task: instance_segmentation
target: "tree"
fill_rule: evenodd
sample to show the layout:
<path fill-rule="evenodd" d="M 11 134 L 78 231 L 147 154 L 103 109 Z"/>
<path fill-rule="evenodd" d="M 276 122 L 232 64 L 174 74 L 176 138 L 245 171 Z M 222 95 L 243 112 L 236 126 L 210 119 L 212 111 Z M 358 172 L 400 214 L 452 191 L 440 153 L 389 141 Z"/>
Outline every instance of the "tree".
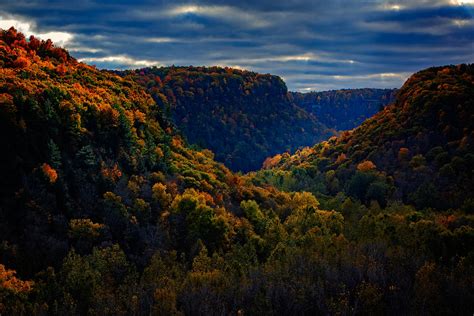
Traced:
<path fill-rule="evenodd" d="M 249 200 L 247 201 L 243 201 L 240 203 L 240 207 L 244 215 L 253 225 L 255 230 L 259 235 L 263 235 L 265 232 L 267 224 L 266 219 L 258 204 L 253 200 Z"/>
<path fill-rule="evenodd" d="M 24 281 L 16 277 L 16 271 L 8 269 L 2 264 L 0 264 L 0 313 L 11 314 L 22 314 L 26 313 L 25 306 L 28 298 L 28 294 L 33 290 L 34 282 L 30 281 Z"/>
<path fill-rule="evenodd" d="M 94 151 L 91 145 L 88 145 L 84 146 L 77 152 L 76 157 L 77 161 L 81 164 L 88 167 L 92 167 L 96 166 L 97 162 L 97 159 L 94 153 Z"/>
<path fill-rule="evenodd" d="M 373 162 L 369 160 L 365 160 L 357 165 L 357 170 L 364 172 L 371 171 L 376 169 L 376 165 Z"/>
<path fill-rule="evenodd" d="M 45 163 L 44 163 L 41 168 L 42 171 L 44 175 L 49 182 L 49 183 L 54 184 L 56 181 L 58 177 L 58 175 L 55 169 L 50 166 L 49 164 Z"/>
<path fill-rule="evenodd" d="M 128 262 L 124 253 L 117 244 L 106 248 L 94 248 L 92 254 L 85 256 L 81 256 L 72 251 L 69 254 L 65 259 L 61 273 L 61 278 L 66 296 L 70 296 L 72 300 L 72 304 L 76 306 L 76 313 L 84 314 L 99 313 L 107 311 L 113 314 L 136 313 L 138 310 L 138 301 L 133 297 L 137 295 L 137 276 L 134 270 Z"/>
<path fill-rule="evenodd" d="M 364 202 L 366 198 L 368 189 L 371 183 L 376 179 L 376 175 L 372 172 L 364 171 L 357 171 L 349 180 L 346 184 L 345 192 L 349 195 L 355 197 Z"/>
<path fill-rule="evenodd" d="M 180 235 L 177 239 L 182 241 L 181 247 L 188 249 L 199 240 L 203 241 L 209 249 L 215 250 L 222 246 L 227 240 L 227 234 L 229 230 L 229 226 L 225 218 L 217 215 L 215 210 L 209 206 L 207 204 L 205 195 L 193 189 L 187 189 L 183 194 L 175 197 L 171 206 L 171 216 L 170 220 L 174 227 L 175 233 L 186 236 L 184 241 Z"/>
<path fill-rule="evenodd" d="M 152 190 L 152 197 L 153 199 L 161 208 L 163 210 L 168 208 L 172 200 L 172 198 L 171 194 L 167 193 L 167 188 L 165 184 L 161 183 L 158 182 L 153 185 Z"/>
<path fill-rule="evenodd" d="M 61 168 L 62 162 L 61 153 L 59 148 L 56 144 L 51 138 L 48 142 L 48 154 L 49 162 L 53 168 L 57 169 Z"/>

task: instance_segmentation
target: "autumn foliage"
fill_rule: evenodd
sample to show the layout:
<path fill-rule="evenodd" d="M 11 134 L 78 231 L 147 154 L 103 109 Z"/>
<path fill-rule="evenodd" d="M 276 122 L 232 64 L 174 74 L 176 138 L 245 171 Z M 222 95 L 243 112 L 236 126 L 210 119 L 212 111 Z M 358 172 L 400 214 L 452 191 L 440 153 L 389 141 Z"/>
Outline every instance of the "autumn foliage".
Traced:
<path fill-rule="evenodd" d="M 364 172 L 365 172 L 377 169 L 376 168 L 376 166 L 372 161 L 368 160 L 367 160 L 362 162 L 357 165 L 357 170 Z"/>
<path fill-rule="evenodd" d="M 25 281 L 21 280 L 16 277 L 16 271 L 7 269 L 4 265 L 0 264 L 0 290 L 6 290 L 11 291 L 15 293 L 27 293 L 31 291 L 34 282 L 29 281 Z"/>
<path fill-rule="evenodd" d="M 52 168 L 49 164 L 45 163 L 44 163 L 41 168 L 44 174 L 50 183 L 55 183 L 58 177 L 58 175 L 55 169 Z"/>
<path fill-rule="evenodd" d="M 12 29 L 0 32 L 0 145 L 3 150 L 0 170 L 0 311 L 2 315 L 247 315 L 450 314 L 472 314 L 474 298 L 473 236 L 474 232 L 472 185 L 472 65 L 463 65 L 429 69 L 412 77 L 400 91 L 398 100 L 358 128 L 311 147 L 298 149 L 294 155 L 285 152 L 266 160 L 266 169 L 251 174 L 236 174 L 214 159 L 213 151 L 193 149 L 167 114 L 166 105 L 182 107 L 183 125 L 210 121 L 208 112 L 195 109 L 186 115 L 184 100 L 194 106 L 219 104 L 231 90 L 243 92 L 229 104 L 245 107 L 277 99 L 285 109 L 290 99 L 282 81 L 275 77 L 219 68 L 199 69 L 193 67 L 144 70 L 124 77 L 80 63 L 49 41 L 29 39 Z M 228 132 L 250 128 L 255 122 L 252 115 L 222 105 L 213 117 L 222 119 Z M 233 101 L 248 98 L 254 101 L 241 104 Z M 264 94 L 271 90 L 277 97 Z M 247 146 L 238 150 L 247 153 Z"/>
<path fill-rule="evenodd" d="M 24 281 L 20 279 L 16 276 L 16 271 L 7 268 L 2 264 L 0 264 L 0 313 L 5 314 L 15 313 L 19 311 L 24 311 L 23 307 L 25 303 L 27 295 L 31 292 L 34 284 L 34 282 L 30 281 Z"/>
<path fill-rule="evenodd" d="M 288 150 L 294 150 L 301 146 L 308 146 L 333 134 L 333 132 L 319 122 L 316 117 L 294 103 L 281 78 L 267 74 L 260 74 L 238 69 L 215 67 L 154 67 L 118 73 L 123 76 L 129 78 L 144 86 L 162 108 L 169 119 L 174 122 L 190 143 L 214 151 L 216 159 L 235 171 L 247 171 L 259 169 L 266 158 Z"/>
<path fill-rule="evenodd" d="M 334 169 L 339 188 L 348 193 L 353 193 L 367 200 L 366 195 L 384 195 L 386 198 L 376 200 L 389 200 L 393 197 L 421 208 L 430 207 L 441 209 L 471 207 L 473 181 L 471 168 L 466 167 L 474 162 L 474 129 L 473 120 L 474 78 L 473 65 L 459 65 L 426 69 L 413 75 L 397 93 L 397 97 L 394 102 L 353 130 L 343 133 L 337 138 L 315 145 L 308 154 L 299 152 L 285 160 L 274 168 L 292 171 L 296 178 L 288 182 L 311 183 L 307 186 L 318 187 L 319 183 L 329 191 L 334 191 L 336 182 L 332 179 L 330 183 L 318 182 L 324 173 Z M 364 176 L 357 173 L 376 169 L 380 173 Z M 364 193 L 350 189 L 358 185 L 362 186 Z M 341 182 L 346 182 L 345 188 L 340 187 Z"/>

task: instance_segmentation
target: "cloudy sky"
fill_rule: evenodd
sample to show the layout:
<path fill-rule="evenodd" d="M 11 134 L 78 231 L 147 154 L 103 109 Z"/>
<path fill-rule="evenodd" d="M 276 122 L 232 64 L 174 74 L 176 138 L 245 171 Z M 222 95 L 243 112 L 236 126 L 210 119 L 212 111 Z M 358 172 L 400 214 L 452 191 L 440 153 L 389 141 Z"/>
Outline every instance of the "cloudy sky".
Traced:
<path fill-rule="evenodd" d="M 282 76 L 291 90 L 301 91 L 364 87 L 399 87 L 411 73 L 430 66 L 474 62 L 474 0 L 401 0 L 397 1 L 371 0 L 246 0 L 193 1 L 93 0 L 75 1 L 1 0 L 0 5 L 0 28 L 15 27 L 25 33 L 52 39 L 69 50 L 76 58 L 99 67 L 117 69 L 146 67 L 152 65 L 216 65 L 237 67 Z"/>

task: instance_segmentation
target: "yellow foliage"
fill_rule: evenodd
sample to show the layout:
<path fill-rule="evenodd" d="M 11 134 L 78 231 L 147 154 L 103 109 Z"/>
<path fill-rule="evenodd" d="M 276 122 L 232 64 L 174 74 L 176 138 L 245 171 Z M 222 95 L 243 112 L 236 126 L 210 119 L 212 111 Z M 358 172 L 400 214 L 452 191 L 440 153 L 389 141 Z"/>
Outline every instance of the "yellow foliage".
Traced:
<path fill-rule="evenodd" d="M 145 184 L 145 180 L 144 177 L 136 175 L 132 175 L 134 176 L 131 176 L 128 182 L 127 187 L 133 194 L 138 195 L 141 189 Z"/>
<path fill-rule="evenodd" d="M 164 207 L 168 206 L 171 202 L 172 197 L 171 194 L 167 193 L 167 186 L 161 183 L 157 183 L 153 185 L 152 190 L 152 197 L 156 202 L 160 203 L 161 206 Z"/>
<path fill-rule="evenodd" d="M 319 201 L 315 198 L 313 194 L 309 192 L 295 192 L 292 198 L 292 203 L 295 208 L 307 208 L 312 207 L 315 209 L 317 209 L 319 205 Z"/>
<path fill-rule="evenodd" d="M 69 233 L 71 237 L 79 238 L 84 237 L 90 237 L 95 238 L 100 236 L 100 231 L 105 225 L 98 223 L 94 223 L 91 219 L 85 218 L 87 219 L 71 219 L 69 223 L 69 227 L 70 229 Z"/>

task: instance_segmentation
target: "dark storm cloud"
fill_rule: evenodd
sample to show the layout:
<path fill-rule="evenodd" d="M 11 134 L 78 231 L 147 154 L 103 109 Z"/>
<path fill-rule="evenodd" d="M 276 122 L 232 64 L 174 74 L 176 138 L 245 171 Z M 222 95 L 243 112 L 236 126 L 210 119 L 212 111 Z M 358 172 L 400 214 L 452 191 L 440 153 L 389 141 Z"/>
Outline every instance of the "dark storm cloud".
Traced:
<path fill-rule="evenodd" d="M 473 1 L 436 0 L 394 1 L 370 0 L 334 0 L 330 1 L 290 0 L 195 1 L 191 2 L 175 1 L 39 1 L 7 0 L 0 4 L 0 28 L 12 23 L 26 33 L 33 33 L 43 37 L 51 37 L 69 49 L 74 56 L 89 63 L 108 68 L 134 68 L 152 65 L 217 65 L 239 67 L 261 72 L 277 74 L 284 78 L 290 89 L 300 90 L 366 87 L 399 87 L 412 72 L 431 66 L 474 61 L 474 38 Z"/>

